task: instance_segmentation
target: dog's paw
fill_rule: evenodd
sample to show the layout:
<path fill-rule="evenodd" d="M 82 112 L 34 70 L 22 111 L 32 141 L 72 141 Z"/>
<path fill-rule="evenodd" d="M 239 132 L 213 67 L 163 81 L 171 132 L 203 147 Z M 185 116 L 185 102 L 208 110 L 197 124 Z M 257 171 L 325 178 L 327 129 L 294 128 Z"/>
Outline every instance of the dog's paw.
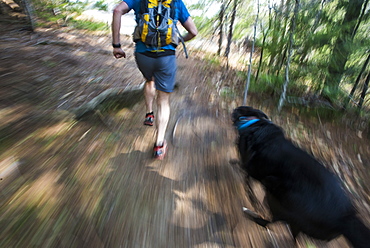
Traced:
<path fill-rule="evenodd" d="M 240 161 L 237 159 L 230 159 L 229 162 L 230 165 L 240 165 Z"/>

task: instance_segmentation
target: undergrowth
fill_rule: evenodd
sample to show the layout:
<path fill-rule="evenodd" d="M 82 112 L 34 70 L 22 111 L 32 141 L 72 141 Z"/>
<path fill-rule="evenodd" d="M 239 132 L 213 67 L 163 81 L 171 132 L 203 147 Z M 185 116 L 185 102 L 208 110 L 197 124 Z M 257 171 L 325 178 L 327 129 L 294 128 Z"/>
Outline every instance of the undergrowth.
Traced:
<path fill-rule="evenodd" d="M 35 11 L 35 13 L 38 19 L 37 25 L 43 27 L 57 26 L 62 27 L 68 27 L 81 30 L 98 31 L 108 31 L 110 27 L 106 24 L 108 23 L 86 20 L 77 19 L 88 6 L 88 2 L 73 1 L 65 0 L 61 1 L 39 0 L 33 0 L 33 4 Z M 93 6 L 99 9 L 106 9 L 106 6 L 100 3 Z"/>

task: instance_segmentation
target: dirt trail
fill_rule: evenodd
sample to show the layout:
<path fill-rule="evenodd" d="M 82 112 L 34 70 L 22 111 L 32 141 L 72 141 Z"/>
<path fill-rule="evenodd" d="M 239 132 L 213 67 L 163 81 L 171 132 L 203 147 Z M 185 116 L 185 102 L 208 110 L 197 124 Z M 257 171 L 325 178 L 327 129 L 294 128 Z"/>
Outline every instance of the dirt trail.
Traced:
<path fill-rule="evenodd" d="M 272 227 L 272 234 L 244 218 L 241 210 L 242 206 L 251 207 L 243 186 L 243 178 L 236 164 L 229 162 L 238 158 L 235 146 L 236 134 L 231 126 L 229 113 L 242 99 L 241 94 L 230 97 L 231 81 L 236 85 L 243 85 L 231 71 L 227 74 L 207 65 L 194 52 L 187 61 L 179 52 L 178 86 L 172 96 L 172 115 L 168 130 L 169 152 L 165 161 L 155 161 L 151 157 L 155 128 L 142 126 L 144 104 L 142 100 L 130 108 L 124 107 L 107 112 L 98 112 L 81 120 L 75 120 L 71 110 L 87 102 L 106 89 L 141 83 L 142 78 L 134 63 L 132 43 L 128 37 L 123 44 L 129 56 L 126 60 L 115 60 L 111 54 L 110 37 L 105 34 L 90 35 L 70 30 L 39 29 L 34 34 L 1 24 L 0 30 L 0 133 L 1 137 L 0 156 L 1 190 L 0 213 L 0 247 L 228 247 L 275 247 L 294 247 L 285 225 L 277 224 Z M 287 134 L 324 161 L 331 162 L 335 171 L 345 180 L 364 219 L 369 217 L 366 165 L 370 160 L 369 144 L 349 129 L 331 126 L 330 122 L 322 123 L 303 122 L 294 108 L 290 114 L 278 115 L 267 104 L 252 96 L 251 104 L 272 114 L 273 120 L 286 129 Z M 303 236 L 298 239 L 298 247 L 348 247 L 341 237 L 329 243 L 319 242 Z M 356 148 L 348 149 L 342 142 L 344 129 L 347 143 L 356 144 Z M 257 194 L 262 201 L 261 190 L 256 186 Z"/>

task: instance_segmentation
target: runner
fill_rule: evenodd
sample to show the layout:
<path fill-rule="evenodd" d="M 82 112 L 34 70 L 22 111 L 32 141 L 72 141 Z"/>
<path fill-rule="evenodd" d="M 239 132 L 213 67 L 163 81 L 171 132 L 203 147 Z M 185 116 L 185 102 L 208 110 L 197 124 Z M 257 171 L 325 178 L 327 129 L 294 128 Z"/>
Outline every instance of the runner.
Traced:
<path fill-rule="evenodd" d="M 153 126 L 155 117 L 153 111 L 153 104 L 155 96 L 157 95 L 157 107 L 156 128 L 157 126 L 156 140 L 154 146 L 154 157 L 158 159 L 163 159 L 167 151 L 167 144 L 165 139 L 165 135 L 170 115 L 170 103 L 169 105 L 170 94 L 174 88 L 177 66 L 175 53 L 176 45 L 172 44 L 157 46 L 146 45 L 142 40 L 136 41 L 135 56 L 136 62 L 146 81 L 144 88 L 144 92 L 146 107 L 146 113 L 144 121 L 144 125 Z M 117 59 L 126 57 L 125 51 L 121 48 L 120 39 L 121 16 L 127 13 L 132 9 L 135 11 L 136 21 L 139 26 L 142 16 L 141 9 L 142 9 L 140 0 L 124 0 L 116 6 L 113 12 L 112 28 L 113 50 L 113 54 Z M 182 0 L 173 0 L 175 8 L 175 26 L 178 19 L 187 32 L 183 37 L 184 42 L 190 40 L 196 36 L 198 32 L 196 27 L 187 9 Z M 172 1 L 166 0 L 163 5 Z M 160 4 L 156 0 L 150 2 Z"/>

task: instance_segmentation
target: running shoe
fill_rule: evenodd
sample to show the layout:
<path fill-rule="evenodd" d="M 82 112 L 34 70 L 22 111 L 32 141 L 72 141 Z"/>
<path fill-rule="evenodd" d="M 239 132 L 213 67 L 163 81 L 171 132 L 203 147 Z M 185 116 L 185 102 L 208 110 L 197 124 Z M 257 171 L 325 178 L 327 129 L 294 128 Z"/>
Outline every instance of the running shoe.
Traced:
<path fill-rule="evenodd" d="M 164 141 L 162 146 L 156 146 L 155 144 L 154 149 L 154 158 L 156 159 L 163 160 L 163 159 L 165 156 L 167 152 L 167 148 L 168 149 L 166 141 Z"/>
<path fill-rule="evenodd" d="M 144 125 L 151 126 L 153 126 L 154 122 L 154 115 L 153 113 L 149 113 L 147 114 L 146 114 L 144 122 Z"/>

